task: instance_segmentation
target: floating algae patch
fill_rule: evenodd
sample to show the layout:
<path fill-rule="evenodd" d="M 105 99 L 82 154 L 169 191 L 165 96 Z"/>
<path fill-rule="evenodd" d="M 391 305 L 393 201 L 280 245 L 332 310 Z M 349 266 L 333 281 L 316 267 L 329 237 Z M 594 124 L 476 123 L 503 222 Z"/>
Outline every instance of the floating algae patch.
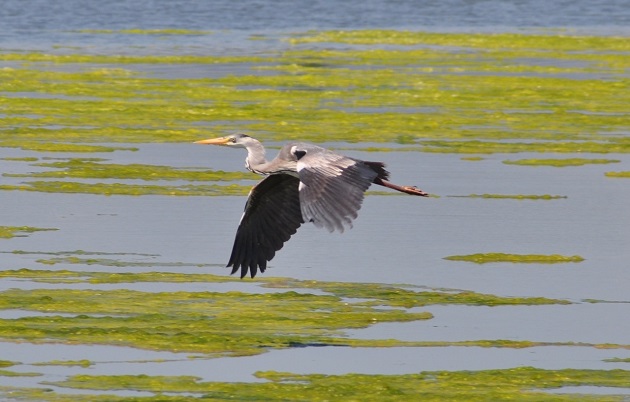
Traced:
<path fill-rule="evenodd" d="M 5 278 L 28 279 L 35 282 L 44 283 L 83 283 L 98 284 L 152 282 L 157 283 L 183 283 L 202 282 L 211 283 L 234 282 L 234 278 L 219 275 L 207 274 L 187 274 L 167 272 L 143 272 L 139 273 L 121 272 L 97 272 L 81 271 L 59 270 L 35 270 L 23 268 L 16 270 L 5 270 L 0 272 L 0 278 Z M 159 263 L 147 263 L 147 266 L 166 266 L 170 267 L 191 266 L 208 266 L 212 264 Z M 96 261 L 95 263 L 102 264 L 108 266 L 137 266 L 142 263 L 119 262 L 105 263 L 107 262 Z M 91 262 L 87 265 L 93 265 Z"/>
<path fill-rule="evenodd" d="M 579 166 L 590 164 L 602 164 L 619 163 L 621 160 L 607 159 L 598 159 L 576 158 L 570 158 L 566 159 L 530 159 L 508 160 L 503 161 L 504 164 L 527 166 L 551 166 L 556 167 Z"/>
<path fill-rule="evenodd" d="M 51 142 L 20 141 L 12 140 L 0 140 L 0 147 L 17 148 L 24 150 L 43 152 L 61 152 L 84 153 L 90 153 L 111 152 L 123 150 L 128 151 L 137 151 L 137 148 L 91 145 L 65 143 Z"/>
<path fill-rule="evenodd" d="M 626 38 L 607 36 L 548 35 L 511 33 L 496 33 L 492 34 L 476 33 L 443 33 L 393 30 L 338 30 L 336 31 L 311 31 L 292 38 L 291 43 L 309 43 L 326 42 L 371 45 L 377 44 L 388 45 L 420 45 L 425 44 L 443 46 L 468 47 L 495 50 L 509 48 L 530 50 L 534 49 L 570 51 L 583 51 L 588 50 L 602 52 L 607 52 L 615 51 L 619 52 L 630 51 L 630 46 Z"/>
<path fill-rule="evenodd" d="M 215 171 L 199 168 L 174 168 L 169 166 L 136 164 L 120 164 L 104 163 L 100 160 L 81 158 L 75 158 L 62 161 L 37 163 L 33 166 L 61 169 L 56 171 L 49 171 L 24 174 L 3 174 L 3 176 L 14 177 L 72 178 L 129 179 L 138 179 L 147 181 L 162 180 L 212 181 L 228 181 L 249 179 L 253 180 L 259 178 L 254 173 Z"/>
<path fill-rule="evenodd" d="M 56 342 L 120 345 L 164 351 L 206 353 L 222 355 L 248 355 L 262 353 L 271 348 L 289 348 L 293 345 L 316 344 L 359 345 L 366 346 L 383 345 L 378 341 L 373 342 L 348 339 L 341 330 L 367 327 L 377 322 L 405 322 L 431 318 L 429 313 L 411 313 L 397 309 L 381 309 L 347 303 L 337 296 L 302 294 L 291 291 L 281 293 L 253 294 L 238 292 L 174 292 L 152 293 L 124 290 L 105 291 L 61 289 L 49 290 L 37 289 L 28 291 L 13 289 L 2 292 L 0 308 L 49 312 L 46 317 L 33 316 L 0 320 L 0 338 L 7 341 Z M 77 314 L 74 316 L 50 315 L 51 312 Z M 393 346 L 398 342 L 385 342 L 386 346 Z"/>
<path fill-rule="evenodd" d="M 6 368 L 21 364 L 22 363 L 4 360 L 0 360 L 0 377 L 30 377 L 39 376 L 42 374 L 36 373 L 15 372 L 10 370 L 6 370 Z"/>
<path fill-rule="evenodd" d="M 630 358 L 610 358 L 608 359 L 607 359 L 602 360 L 606 362 L 619 363 L 630 363 Z"/>
<path fill-rule="evenodd" d="M 130 256 L 153 257 L 158 257 L 158 254 L 139 253 L 125 252 L 112 252 L 90 251 L 83 250 L 63 251 L 57 251 L 53 252 L 49 251 L 36 251 L 16 250 L 11 251 L 0 251 L 0 253 L 5 253 L 27 255 L 50 255 L 59 256 L 82 255 L 87 255 L 110 256 Z"/>
<path fill-rule="evenodd" d="M 562 142 L 564 141 L 524 143 L 526 142 L 498 142 L 471 140 L 469 141 L 450 141 L 430 140 L 421 142 L 419 147 L 414 150 L 426 152 L 449 153 L 511 153 L 528 152 L 551 153 L 626 153 L 630 152 L 630 140 L 624 138 L 623 140 L 607 143 L 587 141 L 583 142 Z"/>
<path fill-rule="evenodd" d="M 28 279 L 35 282 L 46 283 L 80 283 L 85 281 L 85 277 L 81 273 L 65 270 L 52 271 L 46 270 L 34 270 L 24 268 L 17 270 L 4 270 L 0 272 L 0 278 L 9 278 Z"/>
<path fill-rule="evenodd" d="M 551 299 L 542 297 L 528 297 L 524 298 L 512 297 L 501 297 L 494 295 L 465 291 L 418 291 L 407 289 L 403 286 L 363 283 L 346 283 L 311 281 L 303 281 L 291 279 L 273 278 L 264 280 L 266 284 L 262 286 L 274 288 L 308 288 L 319 289 L 345 298 L 368 299 L 358 304 L 373 305 L 384 305 L 409 308 L 430 305 L 442 305 L 446 304 L 491 306 L 506 305 L 530 305 L 569 304 L 566 300 Z"/>
<path fill-rule="evenodd" d="M 310 281 L 272 277 L 253 280 L 264 288 L 283 289 L 313 289 L 348 300 L 356 299 L 361 300 L 353 304 L 360 306 L 386 306 L 407 308 L 447 304 L 489 306 L 514 305 L 536 305 L 571 304 L 568 301 L 541 297 L 504 297 L 461 290 L 443 291 L 427 290 L 419 291 L 408 289 L 404 286 L 368 283 L 349 283 Z M 189 274 L 166 272 L 146 272 L 134 273 L 120 272 L 116 273 L 61 270 L 53 271 L 24 269 L 0 271 L 0 278 L 13 278 L 30 279 L 38 282 L 61 283 L 124 283 L 147 282 L 206 282 L 210 283 L 225 282 L 240 282 L 240 279 L 229 276 L 209 274 Z M 177 262 L 168 266 L 179 266 Z"/>
<path fill-rule="evenodd" d="M 555 254 L 550 255 L 528 254 L 487 253 L 476 253 L 478 254 L 462 255 L 456 255 L 445 257 L 443 258 L 447 260 L 458 261 L 466 261 L 481 264 L 499 262 L 524 263 L 541 263 L 550 264 L 557 263 L 578 262 L 585 261 L 582 257 L 577 255 L 573 256 L 566 256 Z"/>
<path fill-rule="evenodd" d="M 42 264 L 51 265 L 62 264 L 69 265 L 74 264 L 107 266 L 114 267 L 188 267 L 192 266 L 199 267 L 208 267 L 225 266 L 221 264 L 190 263 L 178 262 L 144 262 L 124 261 L 116 259 L 104 258 L 81 258 L 74 256 L 68 256 L 64 257 L 57 257 L 46 259 L 39 259 L 35 262 Z"/>
<path fill-rule="evenodd" d="M 201 55 L 133 55 L 127 54 L 123 55 L 105 54 L 83 54 L 79 53 L 71 54 L 58 54 L 35 52 L 27 52 L 23 53 L 0 53 L 0 60 L 5 61 L 18 61 L 35 63 L 42 62 L 59 64 L 66 63 L 80 63 L 101 65 L 106 64 L 116 65 L 125 64 L 204 64 L 227 63 L 248 63 L 265 61 L 269 59 L 264 57 L 254 56 L 223 56 Z M 99 69 L 92 72 L 95 74 L 109 74 L 112 72 L 119 73 L 125 70 L 117 69 Z"/>
<path fill-rule="evenodd" d="M 389 146 L 372 146 L 359 148 L 365 152 L 421 152 L 444 153 L 481 154 L 504 153 L 522 153 L 526 152 L 549 153 L 626 153 L 630 152 L 630 140 L 622 139 L 611 143 L 586 141 L 582 142 L 551 141 L 539 142 L 508 142 L 467 140 L 463 141 L 455 140 L 421 140 L 414 146 L 393 147 Z M 336 149 L 354 149 L 356 148 L 340 147 Z"/>
<path fill-rule="evenodd" d="M 35 377 L 40 376 L 43 374 L 32 372 L 17 372 L 9 370 L 1 369 L 0 370 L 0 377 Z"/>
<path fill-rule="evenodd" d="M 488 199 L 505 199 L 528 200 L 543 200 L 566 199 L 568 196 L 554 195 L 524 195 L 516 194 L 518 195 L 495 194 L 472 194 L 465 196 L 449 196 L 452 197 L 479 198 Z"/>
<path fill-rule="evenodd" d="M 10 95 L 3 98 L 3 140 L 18 145 L 26 141 L 47 143 L 87 143 L 180 142 L 202 138 L 200 127 L 209 126 L 218 134 L 232 132 L 235 127 L 268 140 L 295 139 L 317 142 L 335 141 L 419 144 L 408 151 L 464 153 L 517 152 L 629 152 L 628 142 L 605 135 L 611 132 L 627 132 L 630 125 L 627 112 L 630 96 L 625 72 L 630 68 L 625 41 L 619 38 L 513 34 L 447 34 L 395 31 L 348 31 L 294 34 L 289 39 L 298 42 L 343 42 L 375 45 L 368 48 L 347 46 L 342 49 L 294 49 L 252 57 L 220 57 L 209 55 L 130 56 L 126 55 L 14 53 L 0 54 L 0 59 L 25 62 L 17 67 L 0 70 L 0 93 Z M 175 66 L 195 63 L 209 71 L 205 78 L 157 78 L 146 73 L 149 65 Z M 237 73 L 227 75 L 222 67 L 230 65 Z M 528 144 L 528 140 L 546 140 L 548 144 Z M 408 48 L 392 47 L 391 44 L 414 44 Z M 65 63 L 72 63 L 72 71 L 63 71 Z M 475 145 L 470 140 L 491 139 Z M 435 143 L 418 143 L 427 139 Z"/>
<path fill-rule="evenodd" d="M 454 292 L 415 292 L 396 285 L 303 281 L 284 278 L 266 278 L 257 282 L 278 288 L 309 288 L 326 291 L 324 295 L 300 294 L 292 291 L 260 295 L 237 292 L 173 292 L 152 294 L 143 292 L 120 290 L 113 291 L 93 290 L 76 291 L 67 289 L 26 291 L 15 289 L 0 293 L 0 309 L 16 309 L 48 312 L 47 317 L 26 317 L 0 321 L 0 338 L 7 341 L 52 342 L 122 345 L 148 349 L 205 353 L 218 356 L 259 354 L 269 349 L 314 346 L 390 347 L 397 346 L 422 347 L 468 346 L 517 348 L 553 345 L 524 341 L 484 340 L 456 342 L 402 342 L 395 340 L 359 340 L 343 335 L 343 330 L 349 328 L 363 328 L 378 322 L 401 322 L 431 318 L 429 313 L 411 314 L 401 310 L 382 309 L 383 305 L 397 306 L 402 305 L 412 306 L 441 303 L 473 303 L 475 296 L 484 305 L 503 304 L 501 299 L 511 302 L 509 298 L 463 292 L 461 298 Z M 196 377 L 112 376 L 77 375 L 58 382 L 47 382 L 51 386 L 91 390 L 144 390 L 157 393 L 165 400 L 190 400 L 195 396 L 217 398 L 223 395 L 248 399 L 272 395 L 278 387 L 299 385 L 305 400 L 313 400 L 313 395 L 329 398 L 318 388 L 312 390 L 313 394 L 304 394 L 303 387 L 313 379 L 324 382 L 319 385 L 330 388 L 329 380 L 356 396 L 355 388 L 364 389 L 363 379 L 393 384 L 405 378 L 416 394 L 419 386 L 440 385 L 435 391 L 436 397 L 444 398 L 444 388 L 451 389 L 456 383 L 466 387 L 477 382 L 486 384 L 491 375 L 496 378 L 489 389 L 506 388 L 497 384 L 499 377 L 512 378 L 514 374 L 502 376 L 503 370 L 496 370 L 486 376 L 473 372 L 460 372 L 471 377 L 466 380 L 459 378 L 452 384 L 446 384 L 446 378 L 435 381 L 436 372 L 402 376 L 360 375 L 327 376 L 323 375 L 295 376 L 284 373 L 259 373 L 260 377 L 271 381 L 263 383 L 202 383 Z M 152 273 L 119 275 L 116 279 L 128 280 L 179 281 L 189 276 L 191 281 L 210 281 L 212 277 L 224 280 L 241 281 L 235 278 L 200 275 L 169 274 L 159 277 Z M 539 381 L 534 388 L 548 387 L 546 373 L 552 378 L 572 378 L 569 372 L 538 371 L 531 376 Z M 74 275 L 88 281 L 108 277 L 108 273 L 63 271 L 63 277 Z M 18 270 L 6 273 L 5 277 L 46 277 L 46 271 Z M 402 392 L 399 385 L 380 390 L 378 401 L 392 392 L 404 400 L 409 400 L 409 394 Z M 68 365 L 82 367 L 90 365 L 88 360 L 45 362 L 41 365 Z M 117 400 L 115 396 L 91 395 L 87 393 L 76 400 Z M 49 390 L 40 400 L 68 400 L 68 395 L 58 395 Z M 33 396 L 37 390 L 11 388 L 11 395 Z M 575 371 L 576 378 L 593 380 L 588 373 Z M 223 386 L 250 390 L 245 393 L 235 393 Z M 368 302 L 350 303 L 349 298 L 368 299 Z M 418 386 L 419 376 L 426 374 L 428 379 Z M 558 346 L 600 346 L 566 343 Z M 496 400 L 496 389 L 487 400 Z M 526 304 L 528 298 L 522 298 L 519 303 Z M 624 348 L 623 344 L 606 346 Z M 531 389 L 532 385 L 526 384 L 523 389 Z M 279 395 L 280 400 L 286 399 L 285 394 Z M 183 395 L 163 395 L 164 392 Z"/>
<path fill-rule="evenodd" d="M 93 365 L 94 363 L 88 360 L 54 360 L 46 362 L 33 363 L 34 366 L 76 366 L 80 367 L 87 368 Z"/>
<path fill-rule="evenodd" d="M 11 226 L 0 226 L 0 239 L 2 238 L 6 239 L 15 237 L 16 236 L 25 236 L 30 233 L 41 231 L 54 231 L 59 230 L 54 228 L 40 228 L 28 226 L 17 226 L 19 227 Z"/>
<path fill-rule="evenodd" d="M 366 340 L 349 338 L 343 330 L 367 327 L 376 323 L 401 322 L 430 319 L 432 314 L 424 312 L 408 312 L 408 308 L 439 304 L 479 305 L 483 306 L 569 304 L 569 301 L 543 298 L 512 298 L 461 291 L 413 291 L 396 285 L 305 281 L 282 278 L 267 278 L 255 282 L 277 289 L 291 289 L 272 293 L 216 292 L 207 291 L 147 292 L 123 289 L 112 290 L 74 289 L 10 289 L 0 293 L 0 309 L 20 310 L 47 313 L 45 317 L 34 315 L 11 319 L 0 319 L 0 339 L 5 341 L 54 342 L 119 345 L 164 351 L 206 353 L 221 355 L 248 355 L 262 353 L 269 349 L 295 347 L 299 345 L 337 345 L 371 347 L 413 346 L 443 346 L 520 347 L 542 346 L 537 343 L 487 340 L 459 342 L 407 342 L 395 340 Z M 42 282 L 59 283 L 186 282 L 241 282 L 237 278 L 204 274 L 191 275 L 174 273 L 123 273 L 26 270 L 3 271 L 0 277 L 30 279 Z M 318 294 L 295 292 L 299 289 L 314 289 Z"/>
<path fill-rule="evenodd" d="M 1 160 L 12 161 L 32 162 L 35 162 L 39 160 L 38 158 L 34 157 L 6 157 L 4 158 L 0 158 Z"/>
<path fill-rule="evenodd" d="M 549 394 L 544 392 L 568 386 L 584 386 L 617 387 L 621 393 L 628 390 L 630 370 L 589 370 L 571 369 L 547 370 L 530 367 L 513 368 L 476 371 L 429 371 L 413 374 L 390 375 L 352 374 L 333 375 L 315 374 L 299 374 L 272 371 L 256 372 L 257 377 L 267 381 L 254 383 L 232 382 L 207 382 L 196 376 L 103 375 L 73 375 L 62 381 L 45 382 L 50 385 L 78 390 L 109 391 L 146 391 L 156 393 L 161 401 L 214 400 L 232 399 L 243 400 L 290 401 L 406 401 L 412 400 L 435 401 L 453 400 L 462 401 L 497 401 L 508 400 L 531 401 L 623 401 L 625 396 L 587 394 Z M 57 401 L 58 396 L 53 392 L 15 389 L 12 393 L 16 396 L 37 396 L 36 400 Z M 64 396 L 78 401 L 127 400 L 131 398 L 106 395 L 83 395 L 75 393 Z M 132 398 L 135 401 L 154 400 L 155 396 Z"/>
<path fill-rule="evenodd" d="M 15 254 L 36 256 L 41 255 L 48 256 L 48 258 L 38 258 L 35 262 L 45 265 L 94 265 L 106 267 L 152 268 L 174 268 L 193 267 L 197 268 L 224 267 L 224 264 L 215 264 L 188 262 L 166 262 L 154 260 L 160 255 L 137 253 L 108 253 L 82 250 L 51 252 L 15 250 L 11 251 L 0 251 L 0 254 Z M 78 272 L 66 270 L 32 270 L 25 268 L 17 270 L 4 270 L 0 272 L 0 278 L 4 277 L 30 279 L 36 282 L 61 283 L 76 283 L 89 281 L 95 283 L 146 282 L 154 281 L 179 282 L 195 282 L 199 281 L 214 282 L 222 282 L 226 281 L 224 276 L 214 276 L 209 274 L 199 277 L 170 273 L 162 271 L 149 273 L 145 275 L 133 273 L 110 273 L 106 274 L 92 273 Z M 119 256 L 142 257 L 141 261 L 108 257 L 111 256 Z M 172 278 L 174 276 L 178 279 L 168 280 L 164 278 Z"/>
<path fill-rule="evenodd" d="M 0 185 L 0 190 L 21 191 L 29 191 L 49 193 L 77 193 L 107 195 L 126 195 L 130 196 L 153 195 L 186 196 L 212 196 L 235 195 L 247 195 L 252 186 L 244 186 L 235 184 L 225 185 L 193 185 L 171 186 L 149 185 L 137 185 L 118 183 L 86 183 L 59 181 L 34 181 L 32 182 L 27 182 L 17 185 Z"/>
<path fill-rule="evenodd" d="M 619 178 L 630 178 L 630 171 L 620 171 L 618 172 L 606 172 L 605 175 L 606 177 Z"/>

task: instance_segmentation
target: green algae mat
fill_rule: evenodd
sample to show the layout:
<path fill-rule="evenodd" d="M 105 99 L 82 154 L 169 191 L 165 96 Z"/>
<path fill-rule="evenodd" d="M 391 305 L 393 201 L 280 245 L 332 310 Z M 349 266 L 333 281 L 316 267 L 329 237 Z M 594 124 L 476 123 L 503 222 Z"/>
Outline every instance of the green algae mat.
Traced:
<path fill-rule="evenodd" d="M 148 400 L 171 401 L 210 400 L 318 401 L 404 401 L 415 400 L 442 401 L 446 400 L 461 401 L 500 401 L 507 400 L 530 401 L 624 401 L 623 396 L 556 395 L 544 392 L 566 386 L 585 386 L 626 387 L 630 379 L 630 373 L 622 370 L 602 371 L 592 370 L 566 370 L 549 371 L 525 367 L 515 369 L 468 372 L 425 372 L 420 374 L 400 375 L 299 375 L 275 372 L 258 372 L 257 377 L 268 381 L 264 383 L 226 383 L 204 382 L 193 376 L 106 376 L 76 375 L 64 381 L 49 384 L 81 390 L 126 390 L 155 392 L 158 396 L 148 398 L 142 397 L 123 397 L 95 395 L 55 396 L 44 390 L 27 391 L 17 390 L 12 393 L 17 399 L 51 401 L 75 400 L 80 401 L 139 401 Z M 184 392 L 185 396 L 176 395 Z"/>
<path fill-rule="evenodd" d="M 401 285 L 307 281 L 271 277 L 249 281 L 272 293 L 192 291 L 153 292 L 124 289 L 67 289 L 64 285 L 88 284 L 93 286 L 107 284 L 203 283 L 210 289 L 213 283 L 242 282 L 235 278 L 205 274 L 182 274 L 166 272 L 97 272 L 61 270 L 57 271 L 20 269 L 2 271 L 2 279 L 24 280 L 58 285 L 56 289 L 11 289 L 0 292 L 0 310 L 19 310 L 29 313 L 18 319 L 0 319 L 0 340 L 7 342 L 127 346 L 160 351 L 184 352 L 208 357 L 245 356 L 264 353 L 270 350 L 322 346 L 387 348 L 392 347 L 444 347 L 525 348 L 546 346 L 585 347 L 625 350 L 630 345 L 561 343 L 545 343 L 526 341 L 488 340 L 449 342 L 407 342 L 394 339 L 357 339 L 344 334 L 344 330 L 368 327 L 377 323 L 428 320 L 433 316 L 426 312 L 410 312 L 409 308 L 436 305 L 509 306 L 530 305 L 571 305 L 570 301 L 541 298 L 512 298 L 463 291 L 419 289 Z M 260 383 L 233 383 L 209 382 L 190 376 L 112 375 L 77 374 L 58 381 L 43 381 L 43 385 L 79 390 L 79 394 L 70 396 L 44 389 L 0 386 L 0 392 L 20 400 L 58 401 L 63 400 L 157 400 L 174 401 L 200 399 L 285 400 L 407 400 L 421 397 L 430 400 L 456 399 L 461 400 L 574 400 L 575 395 L 551 395 L 543 391 L 569 386 L 599 386 L 626 389 L 630 383 L 630 370 L 545 370 L 523 367 L 514 369 L 475 371 L 440 371 L 401 375 L 302 375 L 274 372 L 259 372 L 255 375 L 265 381 Z M 30 371 L 12 370 L 21 362 L 0 361 L 0 376 L 23 377 L 39 377 L 39 367 L 62 366 L 88 369 L 98 364 L 88 360 L 42 361 L 29 366 Z M 145 391 L 156 395 L 144 397 L 115 396 L 120 391 Z M 621 397 L 581 395 L 580 400 L 622 400 Z M 109 260 L 94 259 L 84 263 L 109 265 Z M 114 395 L 91 395 L 89 391 L 112 391 Z"/>
<path fill-rule="evenodd" d="M 242 130 L 266 140 L 289 140 L 400 143 L 420 151 L 478 153 L 501 152 L 628 152 L 630 145 L 622 133 L 629 131 L 630 79 L 627 75 L 630 46 L 626 38 L 512 34 L 436 34 L 396 31 L 358 31 L 350 32 L 314 32 L 288 36 L 289 49 L 255 57 L 198 55 L 133 56 L 68 53 L 0 52 L 0 62 L 12 62 L 0 71 L 0 110 L 3 114 L 1 146 L 54 151 L 99 152 L 118 150 L 88 143 L 188 142 L 204 137 L 209 132 L 220 134 Z M 209 78 L 179 78 L 175 67 L 170 78 L 156 77 L 140 67 L 154 64 L 169 65 L 229 66 L 232 72 Z M 330 43 L 345 43 L 344 49 L 331 50 Z"/>
<path fill-rule="evenodd" d="M 369 151 L 432 152 L 475 154 L 530 152 L 537 153 L 629 153 L 630 102 L 629 49 L 627 38 L 586 36 L 507 34 L 447 34 L 380 30 L 297 33 L 286 37 L 287 48 L 255 56 L 174 55 L 140 56 L 82 53 L 80 48 L 46 53 L 0 51 L 0 63 L 11 63 L 0 70 L 0 112 L 3 118 L 0 147 L 13 147 L 50 154 L 58 152 L 88 153 L 134 152 L 129 143 L 168 142 L 191 142 L 205 137 L 243 131 L 267 141 L 305 140 L 315 142 L 344 142 L 337 149 L 361 149 Z M 64 177 L 66 182 L 34 180 L 0 185 L 0 190 L 135 195 L 199 195 L 246 194 L 250 185 L 165 185 L 113 183 L 88 183 L 68 180 L 74 178 L 126 178 L 207 181 L 239 179 L 220 172 L 203 172 L 200 166 L 185 170 L 159 166 L 120 166 L 98 158 L 54 162 L 13 159 L 4 163 L 32 164 L 34 168 L 54 168 L 60 171 L 33 172 L 29 177 Z M 614 159 L 558 158 L 509 160 L 504 163 L 518 165 L 575 166 L 618 162 Z M 92 34 L 163 35 L 205 34 L 197 31 L 131 29 L 120 31 L 96 31 Z M 178 65 L 222 71 L 207 78 L 178 77 Z M 170 76 L 154 76 L 147 65 L 173 66 Z M 629 172 L 607 172 L 606 177 L 627 178 Z"/>

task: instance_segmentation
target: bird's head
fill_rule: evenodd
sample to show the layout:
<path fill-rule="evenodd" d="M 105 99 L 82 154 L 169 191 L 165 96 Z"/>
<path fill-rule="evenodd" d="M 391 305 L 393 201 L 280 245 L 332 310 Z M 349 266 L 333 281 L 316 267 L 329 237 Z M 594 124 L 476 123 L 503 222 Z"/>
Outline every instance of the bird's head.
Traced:
<path fill-rule="evenodd" d="M 250 140 L 254 140 L 252 138 L 244 134 L 233 134 L 233 135 L 203 140 L 197 141 L 193 143 L 198 144 L 206 144 L 232 147 L 245 148 Z"/>

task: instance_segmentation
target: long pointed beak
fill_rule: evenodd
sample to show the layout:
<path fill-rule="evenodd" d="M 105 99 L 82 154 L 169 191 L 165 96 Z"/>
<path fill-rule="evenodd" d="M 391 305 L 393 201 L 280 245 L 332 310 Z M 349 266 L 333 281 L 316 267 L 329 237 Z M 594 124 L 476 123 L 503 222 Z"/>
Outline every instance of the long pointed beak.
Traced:
<path fill-rule="evenodd" d="M 221 145 L 228 145 L 226 144 L 230 141 L 230 137 L 219 137 L 217 138 L 209 139 L 197 141 L 193 142 L 196 144 L 202 144 Z"/>

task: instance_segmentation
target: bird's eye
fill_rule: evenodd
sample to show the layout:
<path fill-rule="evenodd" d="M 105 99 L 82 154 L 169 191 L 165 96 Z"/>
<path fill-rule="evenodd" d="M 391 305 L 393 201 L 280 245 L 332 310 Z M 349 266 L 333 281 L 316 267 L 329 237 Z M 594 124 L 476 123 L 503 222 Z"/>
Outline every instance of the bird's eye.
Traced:
<path fill-rule="evenodd" d="M 232 143 L 236 143 L 236 138 L 232 137 L 231 139 L 230 137 L 230 142 Z"/>

